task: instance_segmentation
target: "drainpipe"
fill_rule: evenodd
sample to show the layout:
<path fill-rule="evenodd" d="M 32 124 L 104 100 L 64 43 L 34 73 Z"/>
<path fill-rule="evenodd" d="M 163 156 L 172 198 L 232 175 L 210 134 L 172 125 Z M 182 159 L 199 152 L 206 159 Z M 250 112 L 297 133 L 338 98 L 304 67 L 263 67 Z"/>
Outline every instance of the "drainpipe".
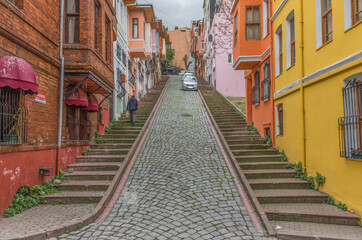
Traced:
<path fill-rule="evenodd" d="M 60 59 L 61 63 L 60 76 L 60 83 L 59 104 L 59 110 L 58 131 L 58 139 L 57 146 L 56 167 L 56 175 L 59 175 L 60 165 L 60 155 L 61 145 L 62 135 L 63 105 L 64 84 L 64 67 L 63 46 L 63 38 L 64 18 L 64 0 L 61 0 L 61 4 L 60 23 Z"/>
<path fill-rule="evenodd" d="M 307 168 L 306 155 L 306 138 L 305 117 L 305 96 L 303 79 L 305 74 L 304 71 L 305 71 L 304 66 L 304 21 L 303 0 L 300 0 L 300 12 L 301 18 L 300 22 L 301 34 L 301 40 L 300 38 L 301 44 L 300 50 L 301 58 L 301 71 L 300 88 L 301 102 L 302 122 L 302 146 L 303 152 L 302 150 L 303 169 L 305 173 Z"/>

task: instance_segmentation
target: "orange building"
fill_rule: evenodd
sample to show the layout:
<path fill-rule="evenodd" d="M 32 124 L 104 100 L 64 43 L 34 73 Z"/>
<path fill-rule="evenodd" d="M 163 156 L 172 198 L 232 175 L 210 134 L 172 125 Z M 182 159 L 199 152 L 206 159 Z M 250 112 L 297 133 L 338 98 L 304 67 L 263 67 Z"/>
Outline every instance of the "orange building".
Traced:
<path fill-rule="evenodd" d="M 195 61 L 195 74 L 199 77 L 205 79 L 205 61 L 203 60 L 203 56 L 205 52 L 205 35 L 204 20 L 198 20 L 192 22 L 192 27 L 190 36 L 191 38 L 191 54 Z"/>
<path fill-rule="evenodd" d="M 245 73 L 246 91 L 246 112 L 248 125 L 253 123 L 263 137 L 270 136 L 275 143 L 274 114 L 274 102 L 273 98 L 274 80 L 274 72 L 273 61 L 271 61 L 272 47 L 272 26 L 270 19 L 272 8 L 272 1 L 268 0 L 242 0 L 244 1 L 235 0 L 232 7 L 233 23 L 233 61 L 235 70 L 250 70 Z"/>
<path fill-rule="evenodd" d="M 174 30 L 168 31 L 172 45 L 172 46 L 175 50 L 175 54 L 173 62 L 173 65 L 178 67 L 181 68 L 185 69 L 188 67 L 185 65 L 189 63 L 189 62 L 191 46 L 190 31 L 190 29 L 186 27 L 182 27 L 184 28 L 177 28 Z M 184 59 L 186 55 L 187 57 L 186 64 Z"/>

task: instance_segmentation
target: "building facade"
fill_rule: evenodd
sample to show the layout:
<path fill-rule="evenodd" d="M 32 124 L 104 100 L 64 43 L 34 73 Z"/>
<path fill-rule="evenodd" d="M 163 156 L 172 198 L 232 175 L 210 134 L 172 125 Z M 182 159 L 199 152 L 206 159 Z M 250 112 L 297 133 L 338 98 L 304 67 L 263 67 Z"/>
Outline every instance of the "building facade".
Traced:
<path fill-rule="evenodd" d="M 280 149 L 284 149 L 290 160 L 295 163 L 301 162 L 309 176 L 316 176 L 317 172 L 326 177 L 326 181 L 321 190 L 331 195 L 338 201 L 346 203 L 348 209 L 360 215 L 362 214 L 362 192 L 358 190 L 362 184 L 361 123 L 360 102 L 362 98 L 361 92 L 362 70 L 361 34 L 362 30 L 361 19 L 361 2 L 348 0 L 308 1 L 308 5 L 303 1 L 289 1 L 284 4 L 279 0 L 274 2 L 275 8 L 272 18 L 274 29 L 272 33 L 275 39 L 274 47 L 275 75 L 275 102 L 276 144 Z"/>
<path fill-rule="evenodd" d="M 190 35 L 190 29 L 186 27 L 182 27 L 184 28 L 179 28 L 169 31 L 168 32 L 172 46 L 175 50 L 175 53 L 173 63 L 174 66 L 181 68 L 186 70 L 188 68 L 190 56 L 191 45 L 190 40 L 191 40 Z"/>
<path fill-rule="evenodd" d="M 249 70 L 245 73 L 246 91 L 246 113 L 248 125 L 252 123 L 258 130 L 262 137 L 271 137 L 274 144 L 275 142 L 275 134 L 273 93 L 274 85 L 274 71 L 272 57 L 272 37 L 273 27 L 270 20 L 273 1 L 267 0 L 247 0 L 243 1 L 235 0 L 232 5 L 233 25 L 233 66 L 235 70 Z"/>
<path fill-rule="evenodd" d="M 205 79 L 206 75 L 205 74 L 205 62 L 203 58 L 205 51 L 205 42 L 204 21 L 202 20 L 192 21 L 192 27 L 190 37 L 191 35 L 191 56 L 194 58 L 195 62 L 194 67 L 195 65 L 195 72 L 196 76 L 200 78 Z"/>

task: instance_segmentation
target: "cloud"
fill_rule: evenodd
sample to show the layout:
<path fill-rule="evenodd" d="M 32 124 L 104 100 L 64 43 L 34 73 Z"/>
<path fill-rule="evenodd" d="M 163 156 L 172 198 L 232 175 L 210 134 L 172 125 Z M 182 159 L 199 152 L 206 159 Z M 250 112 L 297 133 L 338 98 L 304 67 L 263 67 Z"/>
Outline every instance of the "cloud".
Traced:
<path fill-rule="evenodd" d="M 203 0 L 138 0 L 137 2 L 141 4 L 144 3 L 152 3 L 155 11 L 156 17 L 161 18 L 163 21 L 164 25 L 170 29 L 174 29 L 175 26 L 181 27 L 186 26 L 191 27 L 191 21 L 201 19 L 203 16 L 203 11 L 202 7 L 203 3 Z"/>

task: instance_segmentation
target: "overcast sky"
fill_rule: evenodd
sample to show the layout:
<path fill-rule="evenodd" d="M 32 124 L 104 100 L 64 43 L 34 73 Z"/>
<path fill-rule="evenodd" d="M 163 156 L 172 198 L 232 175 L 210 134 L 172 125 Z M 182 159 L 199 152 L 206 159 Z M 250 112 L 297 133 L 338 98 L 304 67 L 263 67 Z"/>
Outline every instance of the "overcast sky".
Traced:
<path fill-rule="evenodd" d="M 155 11 L 156 17 L 163 19 L 163 24 L 171 30 L 176 26 L 181 27 L 187 26 L 190 27 L 192 20 L 200 20 L 203 16 L 203 10 L 202 8 L 203 0 L 137 0 L 137 2 L 141 4 L 144 3 L 152 3 Z"/>

